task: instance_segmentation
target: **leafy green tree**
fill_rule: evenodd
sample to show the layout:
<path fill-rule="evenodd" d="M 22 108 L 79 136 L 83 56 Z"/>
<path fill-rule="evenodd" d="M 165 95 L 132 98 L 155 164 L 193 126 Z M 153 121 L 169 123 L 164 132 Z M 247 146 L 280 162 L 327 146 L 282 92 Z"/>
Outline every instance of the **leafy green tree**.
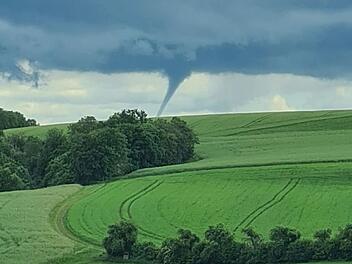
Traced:
<path fill-rule="evenodd" d="M 24 127 L 37 125 L 36 121 L 34 119 L 30 119 L 26 120 L 26 119 L 22 113 L 11 111 L 7 111 L 1 108 L 0 109 L 0 130 L 12 128 L 15 128 Z"/>
<path fill-rule="evenodd" d="M 194 250 L 193 263 L 198 264 L 214 263 L 215 264 L 225 264 L 238 263 L 239 255 L 242 250 L 242 248 L 239 244 L 235 242 L 233 236 L 229 231 L 225 229 L 224 225 L 220 224 L 216 226 L 211 226 L 206 230 L 205 235 L 205 240 L 197 244 Z"/>
<path fill-rule="evenodd" d="M 133 247 L 132 254 L 134 258 L 142 260 L 153 261 L 157 259 L 157 256 L 159 251 L 156 245 L 151 242 L 144 242 L 140 243 L 135 243 Z"/>
<path fill-rule="evenodd" d="M 133 109 L 126 109 L 119 113 L 115 113 L 111 116 L 109 118 L 106 122 L 106 125 L 110 127 L 118 127 L 123 124 L 134 124 L 132 125 L 139 124 L 143 124 L 147 122 L 148 122 L 147 115 L 143 110 Z"/>
<path fill-rule="evenodd" d="M 199 242 L 199 238 L 189 230 L 180 229 L 178 232 L 178 237 L 175 239 L 168 239 L 163 242 L 161 247 L 159 251 L 158 258 L 159 262 L 163 264 L 185 264 L 192 263 L 193 255 L 193 251 L 195 247 Z"/>
<path fill-rule="evenodd" d="M 10 191 L 15 190 L 22 189 L 26 188 L 27 184 L 26 180 L 30 177 L 28 175 L 28 171 L 22 166 L 15 161 L 1 153 L 0 154 L 0 191 Z"/>
<path fill-rule="evenodd" d="M 131 223 L 125 221 L 121 221 L 120 223 L 113 225 L 109 226 L 108 232 L 108 236 L 103 240 L 103 245 L 109 257 L 122 257 L 126 255 L 130 256 L 132 254 L 133 248 L 137 241 L 137 234 L 138 236 L 137 228 Z"/>
<path fill-rule="evenodd" d="M 62 181 L 56 178 L 50 178 L 54 175 L 52 170 L 58 163 L 58 161 L 51 165 L 50 174 L 52 175 L 48 178 L 46 174 L 48 173 L 48 167 L 51 161 L 64 154 L 68 151 L 68 146 L 67 137 L 62 130 L 56 129 L 50 129 L 47 134 L 43 142 L 43 146 L 38 159 L 37 163 L 37 167 L 35 173 L 35 178 L 32 183 L 37 187 L 41 187 L 48 186 L 50 179 L 55 180 L 52 182 L 60 182 L 65 183 L 66 180 L 63 179 Z M 60 174 L 64 176 L 63 171 L 67 168 L 68 164 L 63 164 L 62 161 L 68 161 L 68 159 L 60 159 L 59 161 L 64 167 L 55 175 L 57 176 Z"/>
<path fill-rule="evenodd" d="M 336 239 L 339 246 L 339 251 L 338 256 L 339 254 L 340 258 L 345 260 L 348 261 L 352 260 L 352 224 L 348 224 L 343 228 L 341 228 L 336 236 Z"/>
<path fill-rule="evenodd" d="M 11 171 L 9 167 L 0 167 L 0 191 L 9 191 L 23 189 L 25 186 L 25 184 L 21 178 L 21 177 L 16 174 L 16 172 Z"/>
<path fill-rule="evenodd" d="M 78 133 L 79 134 L 86 134 L 91 132 L 97 129 L 102 127 L 101 123 L 98 121 L 97 121 L 95 117 L 91 116 L 87 116 L 82 118 L 76 123 L 72 124 L 68 126 L 69 133 L 74 134 Z"/>
<path fill-rule="evenodd" d="M 65 184 L 74 183 L 74 177 L 72 171 L 71 173 L 71 168 L 70 163 L 69 156 L 68 152 L 63 154 L 51 160 L 48 165 L 46 169 L 45 178 L 44 176 L 43 182 L 44 186 L 51 186 Z"/>
<path fill-rule="evenodd" d="M 270 231 L 270 240 L 275 243 L 280 243 L 286 246 L 300 239 L 301 235 L 299 231 L 287 227 L 283 227 L 279 226 L 274 228 Z"/>
<path fill-rule="evenodd" d="M 71 168 L 75 178 L 75 182 L 85 184 L 103 180 L 107 180 L 111 178 L 120 176 L 128 172 L 129 170 L 128 152 L 126 138 L 118 129 L 110 128 L 103 128 L 101 129 L 93 130 L 92 132 L 83 134 L 73 134 L 70 138 L 70 152 L 69 150 L 71 164 Z"/>
<path fill-rule="evenodd" d="M 257 233 L 253 228 L 249 227 L 244 229 L 243 228 L 242 232 L 245 236 L 245 239 L 249 242 L 252 247 L 252 248 L 256 249 L 260 246 L 263 241 L 263 240 L 260 234 Z"/>
<path fill-rule="evenodd" d="M 313 236 L 316 241 L 319 242 L 326 242 L 330 240 L 331 239 L 332 231 L 331 229 L 321 229 L 323 230 L 319 230 L 315 232 Z"/>

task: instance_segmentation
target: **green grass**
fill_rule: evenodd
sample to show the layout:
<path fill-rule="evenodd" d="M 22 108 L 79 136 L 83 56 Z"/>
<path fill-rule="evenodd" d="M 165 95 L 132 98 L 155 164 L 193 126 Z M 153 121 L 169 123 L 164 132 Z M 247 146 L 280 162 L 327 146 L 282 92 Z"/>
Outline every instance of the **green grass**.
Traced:
<path fill-rule="evenodd" d="M 5 135 L 10 135 L 19 134 L 27 136 L 33 136 L 41 138 L 44 138 L 49 130 L 52 129 L 61 129 L 65 131 L 66 131 L 67 127 L 70 124 L 57 124 L 53 125 L 41 126 L 31 127 L 19 128 L 9 129 L 5 130 Z"/>
<path fill-rule="evenodd" d="M 57 233 L 51 224 L 50 213 L 56 205 L 80 189 L 79 185 L 69 185 L 38 190 L 7 192 L 0 193 L 0 262 L 8 264 L 29 263 L 40 263 L 48 261 L 52 258 L 59 257 L 64 254 L 69 254 L 73 252 L 75 248 L 75 243 L 68 238 Z"/>
<path fill-rule="evenodd" d="M 352 198 L 350 194 L 352 187 L 352 111 L 320 111 L 314 112 L 262 113 L 252 114 L 192 116 L 183 117 L 199 135 L 201 143 L 196 149 L 201 160 L 180 165 L 140 170 L 133 173 L 125 179 L 105 184 L 94 185 L 82 188 L 81 192 L 63 202 L 53 214 L 58 220 L 54 226 L 61 235 L 85 246 L 93 245 L 87 254 L 86 263 L 98 263 L 98 259 L 92 260 L 109 225 L 120 219 L 131 219 L 138 227 L 142 239 L 158 243 L 166 237 L 175 236 L 177 228 L 188 228 L 201 235 L 207 227 L 221 222 L 236 233 L 237 238 L 241 239 L 240 228 L 250 225 L 265 235 L 276 225 L 283 225 L 300 229 L 304 237 L 310 237 L 316 229 L 329 227 L 334 230 L 352 221 Z M 19 133 L 43 137 L 49 127 L 39 127 L 6 131 L 6 134 Z M 57 263 L 74 263 L 80 255 L 69 253 L 63 257 L 57 256 Z M 66 129 L 67 125 L 59 125 L 59 129 Z"/>
<path fill-rule="evenodd" d="M 352 140 L 352 111 L 335 111 L 333 112 L 304 112 L 200 116 L 184 118 L 198 133 L 201 143 L 197 148 L 197 152 L 203 159 L 199 161 L 180 165 L 140 170 L 128 176 L 141 178 L 121 180 L 105 185 L 90 186 L 96 190 L 72 206 L 68 213 L 68 222 L 70 230 L 80 238 L 93 243 L 99 243 L 106 233 L 107 226 L 121 219 L 129 219 L 138 225 L 142 239 L 160 242 L 163 238 L 175 235 L 178 228 L 188 228 L 201 235 L 208 226 L 223 222 L 229 229 L 236 230 L 236 235 L 240 238 L 240 228 L 250 225 L 265 235 L 276 225 L 286 225 L 300 229 L 305 237 L 310 237 L 316 229 L 330 227 L 334 230 L 352 220 L 349 192 L 352 186 Z"/>

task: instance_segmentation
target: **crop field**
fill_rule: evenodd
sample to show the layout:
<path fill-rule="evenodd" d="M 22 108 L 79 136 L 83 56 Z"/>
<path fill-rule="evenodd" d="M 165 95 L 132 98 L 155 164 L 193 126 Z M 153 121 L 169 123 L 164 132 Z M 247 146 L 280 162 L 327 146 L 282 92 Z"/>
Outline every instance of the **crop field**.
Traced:
<path fill-rule="evenodd" d="M 352 113 L 348 111 L 316 112 L 231 115 L 186 117 L 187 122 L 197 131 L 201 142 L 197 150 L 202 159 L 196 162 L 186 164 L 141 170 L 131 174 L 142 178 L 120 180 L 104 185 L 97 185 L 94 192 L 73 205 L 69 211 L 67 221 L 72 232 L 83 239 L 95 243 L 100 243 L 106 232 L 106 226 L 120 219 L 128 219 L 137 224 L 143 239 L 159 242 L 164 238 L 175 235 L 177 228 L 188 228 L 201 235 L 208 226 L 222 222 L 229 228 L 236 231 L 236 235 L 241 238 L 240 230 L 244 227 L 252 226 L 265 235 L 276 225 L 286 225 L 300 229 L 305 237 L 310 237 L 316 229 L 329 227 L 336 228 L 352 221 L 352 198 L 350 194 L 352 181 L 352 150 Z"/>
<path fill-rule="evenodd" d="M 0 193 L 0 263 L 12 264 L 23 263 L 39 263 L 42 261 L 51 259 L 66 254 L 72 253 L 74 249 L 74 244 L 72 240 L 57 233 L 54 228 L 50 218 L 50 214 L 57 204 L 61 203 L 68 197 L 79 190 L 81 186 L 75 185 L 70 185 L 37 190 L 8 192 Z"/>
<path fill-rule="evenodd" d="M 44 138 L 49 130 L 52 129 L 59 129 L 66 130 L 66 129 L 69 124 L 54 124 L 56 125 L 39 126 L 27 127 L 21 128 L 17 128 L 9 129 L 5 131 L 5 135 L 10 135 L 19 134 L 27 136 L 36 136 L 34 137 Z"/>
<path fill-rule="evenodd" d="M 209 225 L 223 223 L 230 229 L 234 231 L 237 238 L 241 239 L 241 228 L 252 226 L 266 237 L 269 230 L 277 225 L 283 225 L 299 229 L 304 237 L 311 237 L 314 230 L 330 227 L 334 230 L 352 221 L 352 111 L 318 111 L 305 112 L 207 115 L 201 116 L 189 116 L 184 118 L 200 137 L 200 143 L 195 150 L 200 159 L 186 164 L 145 169 L 134 172 L 122 179 L 107 183 L 83 187 L 71 186 L 56 187 L 58 197 L 50 200 L 50 204 L 43 204 L 29 211 L 25 202 L 18 200 L 18 211 L 8 209 L 8 220 L 0 222 L 4 230 L 11 225 L 16 213 L 22 210 L 32 214 L 40 209 L 41 222 L 46 217 L 59 224 L 43 224 L 43 240 L 57 236 L 61 237 L 54 243 L 59 243 L 66 252 L 77 252 L 77 244 L 99 248 L 108 226 L 120 219 L 128 219 L 137 225 L 142 240 L 160 243 L 164 238 L 174 236 L 178 228 L 187 228 L 201 235 Z M 45 136 L 48 126 L 24 129 L 10 130 L 5 134 L 20 133 L 41 137 Z M 0 194 L 0 202 L 9 200 L 11 195 L 18 193 L 30 196 L 42 192 L 46 190 L 6 193 Z M 55 212 L 55 205 L 61 203 L 62 211 Z M 35 231 L 38 225 L 25 227 Z M 1 220 L 6 208 L 0 209 Z M 66 129 L 67 125 L 55 126 L 60 129 Z M 63 258 L 60 263 L 71 263 Z M 52 251 L 58 248 L 53 244 Z"/>

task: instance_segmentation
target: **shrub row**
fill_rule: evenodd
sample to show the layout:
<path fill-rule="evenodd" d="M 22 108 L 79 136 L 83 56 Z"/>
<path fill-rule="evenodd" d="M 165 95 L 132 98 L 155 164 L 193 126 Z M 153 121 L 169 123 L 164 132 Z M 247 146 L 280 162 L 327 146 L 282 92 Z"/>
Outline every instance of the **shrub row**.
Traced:
<path fill-rule="evenodd" d="M 221 224 L 209 227 L 206 231 L 203 240 L 188 230 L 179 229 L 177 238 L 166 239 L 159 247 L 150 242 L 139 243 L 137 240 L 138 230 L 132 223 L 123 221 L 115 225 L 110 226 L 108 230 L 108 236 L 104 239 L 103 244 L 109 258 L 130 258 L 164 264 L 253 264 L 276 263 L 294 263 L 333 260 L 344 260 L 348 261 L 352 260 L 352 224 L 347 225 L 339 230 L 334 237 L 330 229 L 326 229 L 315 232 L 313 239 L 302 239 L 300 232 L 294 229 L 279 226 L 272 229 L 270 232 L 268 241 L 263 240 L 261 235 L 256 232 L 251 228 L 242 229 L 244 241 L 237 241 L 232 233 Z"/>
<path fill-rule="evenodd" d="M 8 137 L 0 136 L 0 191 L 28 188 L 35 188 L 68 183 L 88 184 L 121 176 L 138 169 L 186 162 L 194 157 L 194 146 L 198 143 L 198 139 L 192 130 L 180 118 L 174 117 L 169 120 L 161 119 L 149 119 L 145 112 L 136 110 L 126 110 L 112 115 L 107 121 L 99 121 L 90 115 L 69 126 L 68 133 L 56 129 L 50 130 L 44 140 L 34 137 L 27 137 L 19 135 L 13 135 Z"/>

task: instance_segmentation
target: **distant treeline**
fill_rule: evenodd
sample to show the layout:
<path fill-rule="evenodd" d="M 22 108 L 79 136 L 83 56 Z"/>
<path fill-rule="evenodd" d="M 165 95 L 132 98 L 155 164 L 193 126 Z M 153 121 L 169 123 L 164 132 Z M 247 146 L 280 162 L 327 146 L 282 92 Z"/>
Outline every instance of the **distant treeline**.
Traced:
<path fill-rule="evenodd" d="M 36 120 L 32 119 L 26 119 L 22 113 L 11 111 L 7 111 L 1 108 L 0 109 L 0 130 L 8 129 L 11 128 L 15 128 L 31 126 L 36 126 L 37 124 Z"/>
<path fill-rule="evenodd" d="M 92 116 L 85 117 L 69 126 L 67 133 L 56 129 L 50 130 L 44 140 L 34 137 L 27 137 L 20 135 L 0 136 L 0 191 L 42 187 L 70 183 L 88 184 L 121 176 L 138 169 L 165 165 L 182 163 L 191 160 L 194 156 L 194 145 L 199 142 L 197 137 L 184 121 L 176 117 L 169 120 L 161 119 L 149 119 L 145 112 L 136 110 L 125 110 L 112 116 L 106 121 L 98 121 Z"/>
<path fill-rule="evenodd" d="M 138 228 L 131 223 L 123 221 L 115 225 L 109 226 L 108 235 L 103 241 L 103 245 L 110 259 L 119 261 L 122 258 L 131 258 L 135 260 L 145 261 L 149 263 L 172 264 L 256 264 L 279 263 L 296 263 L 333 260 L 339 260 L 352 261 L 352 224 L 347 225 L 339 230 L 334 237 L 330 229 L 325 229 L 315 232 L 313 239 L 302 239 L 300 232 L 294 229 L 279 226 L 272 229 L 269 235 L 269 241 L 263 240 L 262 236 L 256 232 L 251 228 L 242 229 L 244 239 L 240 242 L 235 239 L 233 234 L 229 231 L 221 224 L 209 227 L 206 231 L 203 240 L 188 230 L 179 229 L 177 238 L 166 239 L 159 247 L 150 242 L 139 243 L 137 238 L 138 236 Z"/>

